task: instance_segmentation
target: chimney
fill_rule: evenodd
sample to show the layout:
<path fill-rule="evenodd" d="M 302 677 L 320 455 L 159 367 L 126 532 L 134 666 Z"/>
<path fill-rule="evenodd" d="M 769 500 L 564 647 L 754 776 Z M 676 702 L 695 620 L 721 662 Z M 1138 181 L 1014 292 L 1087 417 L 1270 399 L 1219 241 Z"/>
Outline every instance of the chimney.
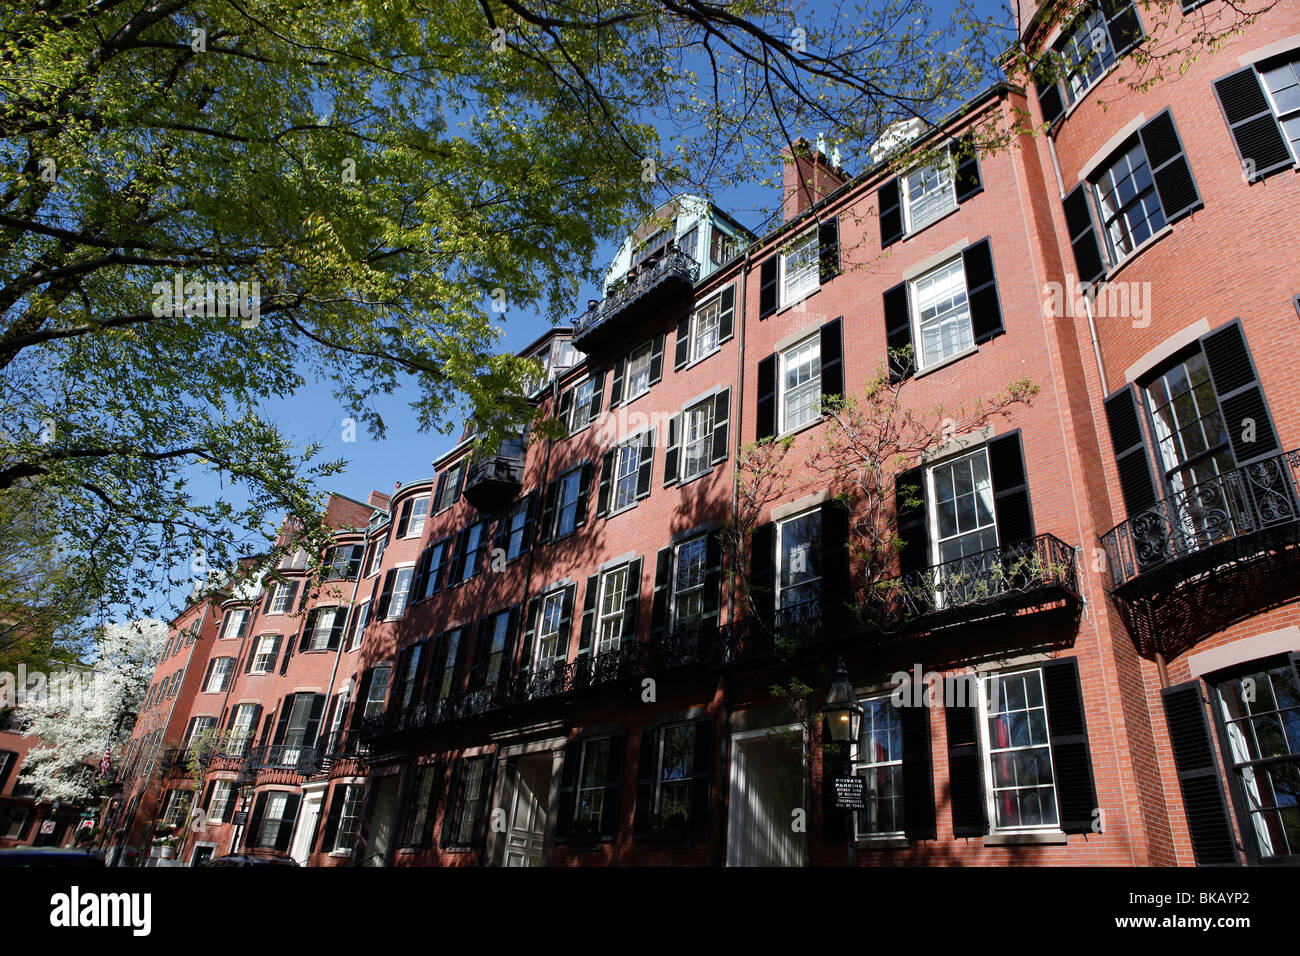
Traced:
<path fill-rule="evenodd" d="M 372 490 L 367 499 L 367 504 L 371 507 L 380 510 L 387 511 L 391 499 L 390 495 L 384 493 L 376 490 Z"/>
<path fill-rule="evenodd" d="M 834 152 L 835 162 L 824 152 L 825 141 L 819 137 L 819 147 L 815 148 L 806 139 L 800 138 L 783 152 L 783 221 L 790 221 L 848 181 L 848 175 L 838 163 L 838 150 Z"/>

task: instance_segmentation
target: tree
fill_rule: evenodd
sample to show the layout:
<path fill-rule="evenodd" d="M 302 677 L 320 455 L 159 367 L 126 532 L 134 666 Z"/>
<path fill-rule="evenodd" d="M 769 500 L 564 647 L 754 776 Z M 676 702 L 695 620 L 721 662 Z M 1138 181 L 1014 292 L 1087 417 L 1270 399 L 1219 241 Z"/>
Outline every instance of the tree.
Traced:
<path fill-rule="evenodd" d="M 191 579 L 190 562 L 230 568 L 238 555 L 271 547 L 267 514 L 289 515 L 312 543 L 324 540 L 317 484 L 341 468 L 315 445 L 296 449 L 266 415 L 264 404 L 316 377 L 328 382 L 349 416 L 339 427 L 385 431 L 369 397 L 414 384 L 413 415 L 422 429 L 450 430 L 463 404 L 486 448 L 531 417 L 523 386 L 536 367 L 497 353 L 504 310 L 532 309 L 554 318 L 572 315 L 583 280 L 594 280 L 600 243 L 623 235 L 670 194 L 687 188 L 709 194 L 771 173 L 778 152 L 802 130 L 819 129 L 845 148 L 864 147 L 899 118 L 936 119 L 994 77 L 1016 37 L 1008 11 L 982 15 L 963 0 L 935 12 L 911 0 L 874 0 L 824 13 L 798 2 L 679 0 L 258 0 L 42 0 L 6 6 L 0 14 L 0 421 L 0 492 L 22 485 L 56 502 L 51 531 L 84 570 L 90 593 L 110 608 L 152 613 L 146 599 L 158 585 Z M 1052 5 L 1052 17 L 1080 8 L 1080 1 Z M 1006 131 L 990 131 L 986 145 L 1009 142 Z"/>
<path fill-rule="evenodd" d="M 156 619 L 141 619 L 125 624 L 109 623 L 98 632 L 93 665 L 70 672 L 62 681 L 19 711 L 29 722 L 25 733 L 45 743 L 29 751 L 21 774 L 41 799 L 80 802 L 94 797 L 98 791 L 96 769 L 106 749 L 118 753 L 132 732 L 129 716 L 137 711 L 168 633 L 167 624 Z"/>

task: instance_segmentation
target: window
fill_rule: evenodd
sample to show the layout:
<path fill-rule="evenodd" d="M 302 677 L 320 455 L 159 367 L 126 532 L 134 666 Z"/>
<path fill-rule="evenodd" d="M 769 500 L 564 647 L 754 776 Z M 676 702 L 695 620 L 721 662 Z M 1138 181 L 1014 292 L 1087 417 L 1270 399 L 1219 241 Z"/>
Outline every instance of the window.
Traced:
<path fill-rule="evenodd" d="M 507 525 L 506 556 L 507 560 L 512 560 L 520 556 L 526 548 L 529 518 L 533 500 L 529 498 L 524 498 L 515 503 L 511 508 L 506 517 Z"/>
<path fill-rule="evenodd" d="M 707 536 L 701 536 L 677 546 L 674 561 L 672 600 L 672 617 L 674 633 L 700 623 L 704 615 L 704 590 L 707 559 Z"/>
<path fill-rule="evenodd" d="M 306 650 L 324 650 L 330 647 L 331 636 L 337 622 L 341 630 L 341 623 L 338 619 L 342 608 L 334 607 L 321 607 L 314 610 L 310 619 L 311 627 L 307 642 Z"/>
<path fill-rule="evenodd" d="M 372 676 L 364 705 L 363 718 L 369 718 L 376 717 L 382 714 L 392 669 L 390 664 L 375 666 L 372 672 Z"/>
<path fill-rule="evenodd" d="M 484 532 L 484 523 L 481 522 L 470 527 L 464 534 L 462 549 L 457 568 L 460 572 L 455 583 L 467 581 L 477 573 Z"/>
<path fill-rule="evenodd" d="M 235 709 L 231 724 L 229 752 L 234 755 L 240 755 L 246 752 L 251 743 L 256 730 L 256 720 L 258 709 L 257 704 L 240 704 Z"/>
<path fill-rule="evenodd" d="M 407 538 L 419 537 L 423 532 L 429 508 L 429 496 L 420 496 L 403 503 L 402 511 L 399 520 L 398 537 Z"/>
<path fill-rule="evenodd" d="M 360 647 L 366 625 L 368 621 L 370 606 L 370 601 L 368 600 L 359 604 L 354 616 L 353 626 L 347 651 L 354 651 Z"/>
<path fill-rule="evenodd" d="M 210 665 L 209 677 L 204 686 L 204 693 L 219 693 L 225 691 L 232 671 L 234 662 L 233 658 L 215 658 Z"/>
<path fill-rule="evenodd" d="M 625 604 L 627 596 L 628 572 L 627 565 L 606 572 L 602 575 L 597 638 L 595 648 L 597 654 L 617 650 L 621 644 Z"/>
<path fill-rule="evenodd" d="M 481 677 L 483 685 L 488 687 L 495 686 L 502 674 L 503 667 L 509 662 L 505 659 L 508 646 L 511 612 L 507 609 L 493 616 L 484 634 L 488 641 L 483 659 L 484 667 Z"/>
<path fill-rule="evenodd" d="M 942 563 L 977 554 L 996 547 L 998 543 L 987 449 L 981 448 L 976 452 L 933 467 L 929 471 L 931 486 L 928 498 L 933 504 L 935 539 L 932 556 L 935 564 Z"/>
<path fill-rule="evenodd" d="M 611 738 L 607 737 L 584 740 L 581 750 L 581 764 L 577 778 L 578 784 L 575 805 L 575 829 L 579 831 L 599 831 L 604 811 L 604 803 L 609 774 Z"/>
<path fill-rule="evenodd" d="M 331 851 L 350 851 L 353 847 L 358 829 L 364 786 L 357 784 L 348 784 L 343 787 L 342 801 L 337 832 Z"/>
<path fill-rule="evenodd" d="M 780 257 L 781 278 L 781 301 L 783 306 L 797 302 L 818 289 L 820 284 L 818 231 L 814 229 L 798 239 Z"/>
<path fill-rule="evenodd" d="M 583 473 L 583 469 L 574 469 L 559 479 L 556 495 L 556 508 L 555 527 L 552 539 L 558 539 L 574 531 L 578 524 L 578 507 Z"/>
<path fill-rule="evenodd" d="M 641 242 L 635 249 L 633 257 L 633 265 L 638 264 L 653 255 L 660 252 L 667 246 L 669 238 L 667 230 L 660 230 Z"/>
<path fill-rule="evenodd" d="M 912 233 L 921 229 L 957 206 L 951 155 L 934 165 L 915 169 L 901 177 L 907 232 Z"/>
<path fill-rule="evenodd" d="M 406 648 L 396 696 L 396 706 L 404 710 L 411 704 L 416 690 L 424 648 L 422 643 Z"/>
<path fill-rule="evenodd" d="M 712 459 L 714 402 L 711 398 L 686 411 L 684 421 L 682 479 L 686 480 L 702 474 L 710 468 Z"/>
<path fill-rule="evenodd" d="M 1300 57 L 1294 57 L 1288 61 L 1261 67 L 1260 74 L 1270 99 L 1272 108 L 1285 138 L 1290 146 L 1292 157 L 1300 157 Z"/>
<path fill-rule="evenodd" d="M 995 829 L 1057 828 L 1059 821 L 1046 707 L 1040 669 L 1016 673 L 983 677 L 978 680 L 984 750 L 988 817 Z"/>
<path fill-rule="evenodd" d="M 919 369 L 925 369 L 973 346 L 974 338 L 969 309 L 963 260 L 959 257 L 915 280 L 912 297 L 916 309 L 917 340 L 920 344 Z"/>
<path fill-rule="evenodd" d="M 192 719 L 184 742 L 184 747 L 188 748 L 194 743 L 195 739 L 209 731 L 215 726 L 216 718 L 211 716 L 199 716 Z"/>
<path fill-rule="evenodd" d="M 1082 98 L 1089 88 L 1099 80 L 1116 61 L 1116 54 L 1107 34 L 1105 18 L 1101 10 L 1097 9 L 1084 17 L 1059 48 L 1063 61 L 1065 84 L 1068 102 L 1072 103 Z"/>
<path fill-rule="evenodd" d="M 691 337 L 691 361 L 696 360 L 709 354 L 718 348 L 720 340 L 720 329 L 723 307 L 722 296 L 718 296 L 695 312 Z"/>
<path fill-rule="evenodd" d="M 616 454 L 611 513 L 633 505 L 637 499 L 638 477 L 640 465 L 641 439 L 638 437 L 618 447 Z"/>
<path fill-rule="evenodd" d="M 819 599 L 821 592 L 821 510 L 814 510 L 778 523 L 777 572 L 778 589 L 776 605 L 778 609 L 787 609 Z"/>
<path fill-rule="evenodd" d="M 168 826 L 175 826 L 182 822 L 186 817 L 190 800 L 190 795 L 189 791 L 169 790 L 165 796 L 162 810 L 159 816 L 161 822 Z"/>
<path fill-rule="evenodd" d="M 1260 860 L 1300 856 L 1300 805 L 1296 804 L 1300 787 L 1300 680 L 1293 662 L 1280 660 L 1271 665 L 1255 665 L 1246 673 L 1219 682 L 1215 687 L 1220 728 L 1228 740 L 1223 756 L 1230 765 L 1233 785 L 1244 820 L 1241 827 L 1243 839 L 1253 841 Z"/>
<path fill-rule="evenodd" d="M 450 542 L 447 538 L 428 546 L 426 562 L 422 575 L 418 575 L 414 580 L 418 587 L 418 591 L 415 595 L 416 602 L 432 596 L 441 586 L 448 549 Z"/>
<path fill-rule="evenodd" d="M 401 617 L 405 612 L 414 569 L 411 565 L 397 569 L 393 581 L 393 588 L 386 618 L 388 620 Z"/>
<path fill-rule="evenodd" d="M 464 632 L 464 628 L 458 628 L 445 633 L 445 641 L 438 680 L 435 688 L 437 701 L 442 701 L 449 697 L 454 687 L 456 666 L 460 643 Z"/>
<path fill-rule="evenodd" d="M 820 336 L 814 335 L 780 353 L 780 375 L 781 389 L 779 429 L 781 433 L 791 432 L 817 419 L 821 414 L 820 347 Z"/>
<path fill-rule="evenodd" d="M 411 808 L 407 818 L 405 831 L 402 842 L 403 847 L 416 847 L 428 845 L 434 817 L 434 792 L 439 768 L 435 763 L 419 766 L 413 790 L 413 799 Z"/>
<path fill-rule="evenodd" d="M 16 752 L 8 751 L 0 751 L 0 790 L 1 792 L 10 774 L 16 765 L 17 761 L 17 756 Z"/>
<path fill-rule="evenodd" d="M 359 575 L 364 549 L 363 545 L 359 543 L 331 547 L 325 556 L 325 563 L 327 567 L 327 579 L 331 580 L 336 579 L 353 580 Z"/>
<path fill-rule="evenodd" d="M 533 660 L 533 671 L 536 673 L 556 663 L 562 663 L 567 652 L 567 647 L 562 647 L 560 642 L 564 613 L 565 589 L 552 591 L 543 598 L 538 617 Z"/>
<path fill-rule="evenodd" d="M 243 628 L 244 621 L 248 614 L 248 610 L 243 608 L 238 608 L 231 611 L 226 619 L 226 625 L 222 634 L 222 639 L 229 639 L 238 637 Z"/>
<path fill-rule="evenodd" d="M 654 799 L 654 813 L 657 826 L 686 826 L 690 816 L 691 794 L 695 747 L 695 722 L 666 726 L 660 735 L 660 749 Z"/>
<path fill-rule="evenodd" d="M 369 564 L 367 572 L 367 576 L 372 576 L 380 570 L 382 559 L 387 543 L 387 537 L 383 536 L 375 539 L 371 546 L 372 550 Z"/>
<path fill-rule="evenodd" d="M 233 801 L 235 790 L 233 782 L 226 780 L 215 780 L 213 787 L 213 791 L 206 814 L 209 821 L 220 821 L 226 818 Z"/>
<path fill-rule="evenodd" d="M 1142 144 L 1136 137 L 1124 146 L 1118 159 L 1102 171 L 1091 183 L 1101 215 L 1102 227 L 1113 264 L 1121 261 L 1167 223 Z"/>
<path fill-rule="evenodd" d="M 870 836 L 901 835 L 904 831 L 904 808 L 901 715 L 890 696 L 860 701 L 864 710 L 853 766 L 854 774 L 864 779 L 866 809 L 854 813 L 856 837 Z"/>
<path fill-rule="evenodd" d="M 455 814 L 456 821 L 453 833 L 453 845 L 468 846 L 472 844 L 479 815 L 482 813 L 483 795 L 487 782 L 484 778 L 486 763 L 486 757 L 466 758 L 462 766 L 462 775 Z"/>
<path fill-rule="evenodd" d="M 459 499 L 461 483 L 465 466 L 464 461 L 446 469 L 440 477 L 437 489 L 437 511 L 442 511 L 454 504 Z"/>
<path fill-rule="evenodd" d="M 289 794 L 282 792 L 274 792 L 267 795 L 264 813 L 261 824 L 259 828 L 255 845 L 259 847 L 275 847 L 279 839 L 281 827 L 285 823 L 289 810 Z"/>
<path fill-rule="evenodd" d="M 1149 380 L 1144 388 L 1167 488 L 1176 495 L 1234 469 L 1235 463 L 1230 449 L 1228 432 L 1216 399 L 1204 353 L 1199 349 Z"/>
<path fill-rule="evenodd" d="M 588 379 L 575 388 L 573 392 L 572 403 L 568 433 L 572 434 L 584 428 L 590 423 L 594 416 L 596 393 L 596 379 Z"/>
<path fill-rule="evenodd" d="M 276 583 L 268 614 L 283 614 L 289 612 L 293 593 L 297 589 L 284 582 Z"/>
<path fill-rule="evenodd" d="M 699 256 L 697 250 L 699 235 L 699 225 L 694 225 L 678 239 L 678 249 L 686 255 L 699 262 Z"/>
<path fill-rule="evenodd" d="M 736 254 L 736 239 L 722 231 L 714 224 L 711 230 L 710 257 L 714 265 L 720 265 L 732 259 Z"/>
<path fill-rule="evenodd" d="M 651 384 L 651 362 L 653 350 L 653 342 L 648 342 L 633 352 L 628 359 L 626 375 L 626 392 L 624 400 L 629 401 L 648 391 Z"/>
<path fill-rule="evenodd" d="M 297 763 L 300 754 L 299 749 L 308 743 L 308 730 L 311 725 L 318 725 L 322 698 L 318 695 L 310 694 L 296 694 L 292 697 L 287 724 L 282 724 L 284 729 L 282 738 L 277 742 L 282 745 L 280 761 L 281 765 L 292 765 Z M 311 720 L 314 712 L 316 720 Z"/>

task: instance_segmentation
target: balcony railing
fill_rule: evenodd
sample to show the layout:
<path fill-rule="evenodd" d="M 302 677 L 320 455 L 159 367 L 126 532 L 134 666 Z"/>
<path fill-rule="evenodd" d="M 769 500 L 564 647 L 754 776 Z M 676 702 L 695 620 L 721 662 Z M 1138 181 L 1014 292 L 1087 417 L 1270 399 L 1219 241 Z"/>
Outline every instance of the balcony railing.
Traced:
<path fill-rule="evenodd" d="M 524 479 L 524 451 L 513 454 L 498 454 L 472 463 L 466 473 L 463 494 L 467 501 L 481 512 L 495 511 L 518 495 Z"/>
<path fill-rule="evenodd" d="M 1102 537 L 1114 587 L 1119 590 L 1143 575 L 1183 561 L 1189 576 L 1220 559 L 1218 546 L 1230 543 L 1247 544 L 1251 536 L 1267 530 L 1295 526 L 1300 519 L 1300 495 L 1296 478 L 1300 472 L 1300 450 L 1294 450 L 1225 472 L 1159 501 L 1113 528 Z M 1238 552 L 1231 556 L 1249 556 Z M 1204 560 L 1189 561 L 1195 556 Z"/>
<path fill-rule="evenodd" d="M 654 308 L 668 298 L 690 290 L 698 275 L 699 267 L 693 258 L 674 246 L 670 246 L 659 255 L 648 259 L 633 267 L 622 281 L 611 287 L 606 297 L 576 319 L 573 325 L 573 343 L 590 354 L 593 341 L 604 338 L 618 327 L 614 320 L 637 310 Z"/>

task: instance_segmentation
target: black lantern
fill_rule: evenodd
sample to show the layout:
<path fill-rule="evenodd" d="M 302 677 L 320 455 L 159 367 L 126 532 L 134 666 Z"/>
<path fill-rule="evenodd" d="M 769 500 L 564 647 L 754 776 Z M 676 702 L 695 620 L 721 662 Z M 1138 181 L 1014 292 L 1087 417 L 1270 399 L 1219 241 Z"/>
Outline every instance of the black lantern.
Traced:
<path fill-rule="evenodd" d="M 857 740 L 864 710 L 857 700 L 853 686 L 849 679 L 844 661 L 841 657 L 837 663 L 834 679 L 823 707 L 829 736 L 832 741 L 839 743 L 849 743 Z"/>

